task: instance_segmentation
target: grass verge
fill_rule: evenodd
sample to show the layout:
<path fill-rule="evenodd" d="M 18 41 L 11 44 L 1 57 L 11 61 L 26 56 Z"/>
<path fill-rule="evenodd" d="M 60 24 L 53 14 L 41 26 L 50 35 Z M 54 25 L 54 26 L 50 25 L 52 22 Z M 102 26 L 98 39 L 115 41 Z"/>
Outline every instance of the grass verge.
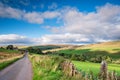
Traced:
<path fill-rule="evenodd" d="M 21 58 L 16 58 L 8 61 L 5 61 L 0 63 L 0 71 L 8 66 L 12 64 Z"/>
<path fill-rule="evenodd" d="M 64 60 L 64 58 L 57 56 L 55 56 L 51 55 L 53 56 L 49 55 L 32 55 L 30 58 L 32 63 L 33 69 L 33 80 L 76 80 L 74 77 L 68 76 L 64 74 L 60 66 L 60 65 Z"/>

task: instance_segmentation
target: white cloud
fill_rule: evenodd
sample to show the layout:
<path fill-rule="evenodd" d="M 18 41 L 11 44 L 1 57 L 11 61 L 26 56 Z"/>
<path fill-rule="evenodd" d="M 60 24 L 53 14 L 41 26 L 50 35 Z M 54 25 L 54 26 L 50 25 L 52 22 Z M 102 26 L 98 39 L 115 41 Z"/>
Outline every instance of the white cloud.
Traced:
<path fill-rule="evenodd" d="M 61 14 L 57 11 L 52 11 L 38 12 L 33 11 L 31 12 L 21 11 L 23 10 L 13 8 L 5 5 L 1 3 L 0 4 L 0 17 L 11 18 L 24 20 L 30 23 L 33 23 L 40 24 L 44 23 L 45 18 L 46 19 L 51 19 L 56 18 Z"/>
<path fill-rule="evenodd" d="M 60 16 L 60 13 L 57 11 L 47 11 L 42 14 L 43 18 L 48 19 L 56 18 L 56 17 Z"/>
<path fill-rule="evenodd" d="M 7 34 L 5 35 L 0 35 L 0 44 L 27 44 L 32 43 L 32 41 L 26 37 L 24 36 L 13 34 Z"/>
<path fill-rule="evenodd" d="M 120 6 L 117 5 L 107 4 L 101 7 L 97 7 L 97 8 L 96 12 L 91 12 L 87 13 L 81 12 L 76 8 L 73 8 L 69 7 L 65 8 L 60 12 L 62 13 L 61 17 L 62 21 L 63 19 L 64 25 L 59 27 L 58 30 L 55 29 L 57 29 L 55 26 L 54 30 L 52 26 L 51 30 L 52 30 L 59 31 L 56 33 L 65 33 L 78 34 L 88 36 L 89 39 L 90 37 L 92 41 L 97 42 L 107 40 L 116 40 L 120 39 L 120 34 L 119 36 L 120 32 Z"/>
<path fill-rule="evenodd" d="M 29 13 L 24 14 L 24 19 L 31 23 L 35 23 L 40 24 L 44 22 L 44 20 L 42 16 L 41 17 L 41 13 L 33 12 Z"/>
<path fill-rule="evenodd" d="M 29 40 L 27 37 L 25 41 L 28 40 L 28 42 L 32 42 L 36 44 L 49 43 L 79 43 L 84 42 L 82 43 L 91 42 L 97 42 L 109 40 L 120 40 L 120 6 L 117 5 L 107 4 L 103 6 L 99 7 L 96 8 L 96 12 L 91 12 L 85 13 L 80 11 L 76 8 L 70 7 L 66 7 L 52 11 L 38 12 L 25 12 L 21 10 L 12 8 L 4 5 L 2 4 L 0 4 L 0 17 L 3 17 L 12 18 L 25 20 L 31 23 L 43 24 L 45 19 L 49 19 L 60 18 L 58 19 L 64 23 L 61 24 L 63 24 L 62 26 L 58 26 L 54 25 L 57 27 L 51 26 L 47 26 L 47 28 L 53 32 L 54 32 L 54 34 L 48 35 L 47 34 L 39 38 L 36 38 Z M 1 42 L 3 41 L 8 42 L 16 42 L 17 38 L 12 40 L 6 37 L 6 39 L 1 37 L 0 43 Z M 21 39 L 17 41 L 25 40 L 24 39 L 26 38 L 19 38 L 17 39 Z M 4 39 L 6 40 L 3 40 Z"/>
<path fill-rule="evenodd" d="M 24 13 L 25 12 L 17 9 L 16 9 L 6 6 L 1 3 L 0 4 L 0 17 L 5 17 L 10 18 L 21 19 L 21 17 Z"/>
<path fill-rule="evenodd" d="M 54 43 L 58 44 L 65 43 L 70 43 L 68 44 L 73 43 L 79 43 L 86 42 L 90 42 L 90 39 L 83 35 L 77 34 L 73 34 L 68 33 L 64 34 L 57 34 L 45 35 L 38 39 L 35 40 L 39 42 L 38 43 L 42 44 L 40 43 L 45 44 L 56 44 Z"/>

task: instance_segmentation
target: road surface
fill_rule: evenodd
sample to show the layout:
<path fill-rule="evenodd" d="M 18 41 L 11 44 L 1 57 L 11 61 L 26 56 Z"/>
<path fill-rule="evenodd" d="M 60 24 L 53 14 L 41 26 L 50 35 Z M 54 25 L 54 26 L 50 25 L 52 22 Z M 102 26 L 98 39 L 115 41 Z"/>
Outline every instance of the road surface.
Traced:
<path fill-rule="evenodd" d="M 4 69 L 5 70 L 0 71 L 0 80 L 32 80 L 32 67 L 30 62 L 28 58 L 28 52 L 27 54 L 26 52 L 24 57 L 13 64 Z"/>

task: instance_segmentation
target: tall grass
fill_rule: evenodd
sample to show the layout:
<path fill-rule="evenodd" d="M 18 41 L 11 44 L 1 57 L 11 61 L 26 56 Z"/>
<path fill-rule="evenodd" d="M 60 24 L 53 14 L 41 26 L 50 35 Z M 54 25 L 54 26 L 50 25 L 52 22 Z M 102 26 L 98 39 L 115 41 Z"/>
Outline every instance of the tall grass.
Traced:
<path fill-rule="evenodd" d="M 33 69 L 33 80 L 79 80 L 74 76 L 69 76 L 65 74 L 61 67 L 61 63 L 62 63 L 66 60 L 64 58 L 57 56 L 55 56 L 51 55 L 53 56 L 47 55 L 34 55 L 30 57 L 32 63 Z"/>

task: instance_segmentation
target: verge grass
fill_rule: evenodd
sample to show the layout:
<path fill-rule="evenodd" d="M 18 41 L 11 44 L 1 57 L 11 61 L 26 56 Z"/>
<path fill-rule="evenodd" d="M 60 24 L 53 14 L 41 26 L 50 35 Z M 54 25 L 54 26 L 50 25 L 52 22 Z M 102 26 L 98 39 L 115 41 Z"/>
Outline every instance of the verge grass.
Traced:
<path fill-rule="evenodd" d="M 59 65 L 63 59 L 59 57 L 54 56 L 40 55 L 33 55 L 35 56 L 31 56 L 31 60 L 33 68 L 33 80 L 59 80 L 60 77 L 63 76 L 62 72 L 59 68 Z"/>
<path fill-rule="evenodd" d="M 53 56 L 49 55 L 34 55 L 30 56 L 30 58 L 32 63 L 33 69 L 33 80 L 76 80 L 74 77 L 66 76 L 63 72 L 60 66 L 61 64 L 64 60 L 64 58 L 57 56 L 55 56 L 51 55 Z"/>

